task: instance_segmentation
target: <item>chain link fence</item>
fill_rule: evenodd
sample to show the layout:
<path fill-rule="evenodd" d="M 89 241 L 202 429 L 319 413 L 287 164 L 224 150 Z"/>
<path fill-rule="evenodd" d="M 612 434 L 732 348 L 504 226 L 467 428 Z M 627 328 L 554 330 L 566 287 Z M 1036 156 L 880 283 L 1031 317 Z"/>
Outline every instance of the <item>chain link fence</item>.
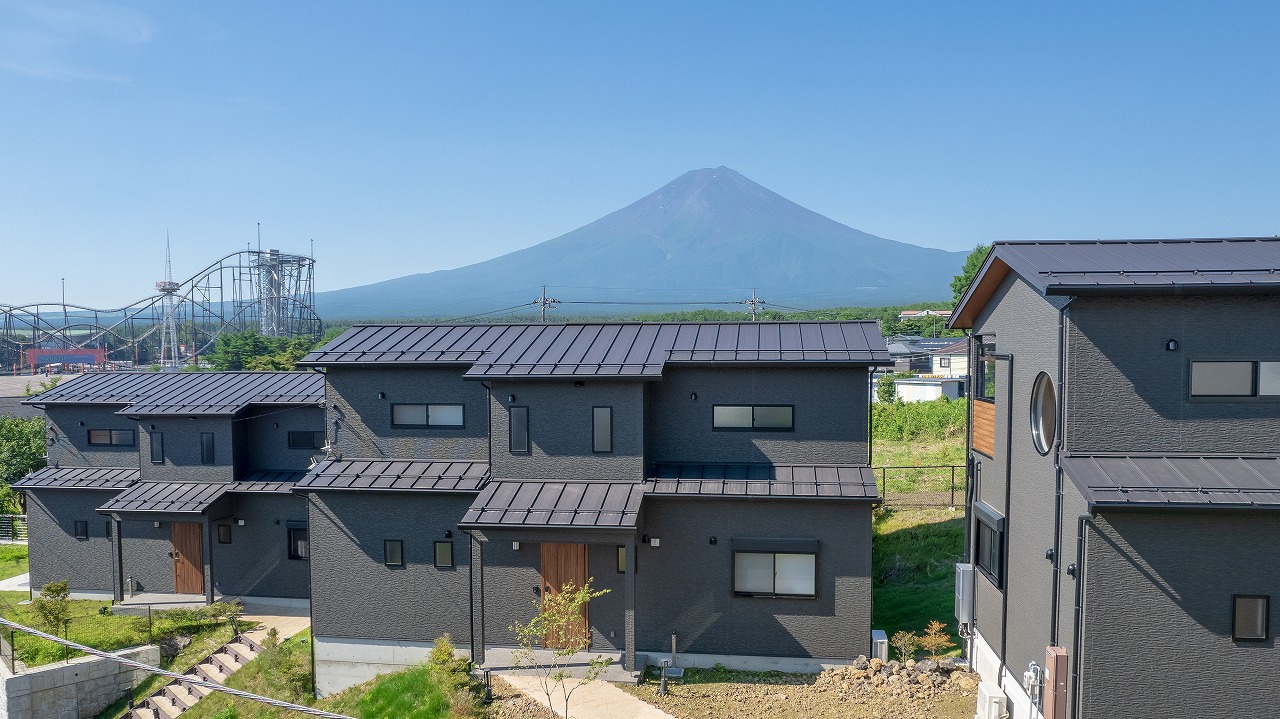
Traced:
<path fill-rule="evenodd" d="M 910 507 L 956 507 L 964 504 L 966 481 L 965 465 L 936 465 L 932 466 L 885 466 L 873 468 L 876 473 L 881 499 L 884 506 Z"/>

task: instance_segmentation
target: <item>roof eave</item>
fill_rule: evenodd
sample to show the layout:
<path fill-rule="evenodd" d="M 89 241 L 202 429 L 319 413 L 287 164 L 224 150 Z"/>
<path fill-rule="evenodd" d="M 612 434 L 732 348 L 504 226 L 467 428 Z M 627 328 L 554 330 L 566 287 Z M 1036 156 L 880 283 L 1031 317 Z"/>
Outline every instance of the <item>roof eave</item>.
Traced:
<path fill-rule="evenodd" d="M 948 329 L 970 329 L 981 312 L 994 294 L 996 289 L 1012 269 L 1004 259 L 997 257 L 998 243 L 992 246 L 983 264 L 956 306 L 946 325 Z"/>

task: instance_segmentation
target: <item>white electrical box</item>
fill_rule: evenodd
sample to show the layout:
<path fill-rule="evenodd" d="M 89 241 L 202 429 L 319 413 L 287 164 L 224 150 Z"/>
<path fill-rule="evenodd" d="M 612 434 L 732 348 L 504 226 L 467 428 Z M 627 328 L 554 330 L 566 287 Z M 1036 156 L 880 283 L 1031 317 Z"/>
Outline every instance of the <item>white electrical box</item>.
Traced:
<path fill-rule="evenodd" d="M 972 611 L 973 607 L 974 581 L 975 574 L 973 564 L 967 563 L 957 563 L 955 579 L 955 602 L 954 613 L 959 625 L 972 625 L 973 621 Z"/>
<path fill-rule="evenodd" d="M 888 637 L 884 630 L 872 630 L 872 650 L 873 658 L 878 658 L 882 661 L 887 663 L 889 659 L 888 653 L 889 647 Z"/>

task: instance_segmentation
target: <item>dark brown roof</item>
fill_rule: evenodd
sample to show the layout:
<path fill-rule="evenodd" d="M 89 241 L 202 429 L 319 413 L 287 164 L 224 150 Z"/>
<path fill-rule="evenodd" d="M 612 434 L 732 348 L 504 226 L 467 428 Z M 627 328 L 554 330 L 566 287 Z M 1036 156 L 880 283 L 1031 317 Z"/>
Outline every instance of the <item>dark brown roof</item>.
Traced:
<path fill-rule="evenodd" d="M 477 492 L 489 476 L 488 462 L 463 461 L 347 459 L 322 461 L 297 484 L 297 491 L 335 490 L 386 491 L 424 491 Z"/>
<path fill-rule="evenodd" d="M 1088 456 L 1065 456 L 1062 461 L 1063 470 L 1092 505 L 1103 506 L 1251 508 L 1256 507 L 1280 508 L 1280 457 L 1226 456 L 1092 455 Z"/>
<path fill-rule="evenodd" d="M 644 484 L 632 482 L 586 481 L 571 482 L 531 480 L 502 480 L 489 482 L 465 514 L 460 526 L 478 528 L 531 527 L 635 529 L 645 489 Z"/>
<path fill-rule="evenodd" d="M 247 474 L 239 480 L 232 483 L 228 491 L 235 493 L 291 493 L 296 484 L 308 474 L 304 471 L 255 471 Z"/>
<path fill-rule="evenodd" d="M 233 415 L 251 405 L 296 404 L 319 404 L 325 397 L 324 375 L 310 372 L 104 372 L 84 374 L 28 399 L 24 403 L 44 406 L 62 404 L 93 404 L 126 405 L 117 413 L 132 415 Z"/>
<path fill-rule="evenodd" d="M 1280 238 L 1228 238 L 1220 239 L 1030 241 L 993 243 L 992 250 L 959 304 L 948 326 L 970 328 L 1009 272 L 1015 273 L 1043 294 L 1084 295 L 1232 292 L 1280 292 Z"/>
<path fill-rule="evenodd" d="M 646 481 L 649 494 L 656 496 L 732 496 L 782 498 L 837 498 L 871 500 L 879 499 L 874 471 L 868 466 L 855 466 L 736 464 L 661 463 L 653 466 Z"/>
<path fill-rule="evenodd" d="M 113 498 L 97 510 L 102 513 L 168 513 L 201 514 L 231 488 L 231 483 L 139 482 Z"/>
<path fill-rule="evenodd" d="M 969 338 L 961 340 L 932 351 L 931 354 L 935 356 L 948 355 L 967 355 L 969 351 Z"/>
<path fill-rule="evenodd" d="M 139 468 L 85 467 L 46 467 L 35 471 L 10 485 L 15 489 L 25 490 L 32 489 L 91 489 L 120 490 L 139 480 L 140 472 Z"/>
<path fill-rule="evenodd" d="M 304 358 L 300 364 L 321 366 L 364 363 L 397 365 L 430 363 L 471 366 L 465 376 L 472 378 L 585 376 L 632 378 L 658 378 L 667 363 L 802 363 L 887 364 L 891 362 L 877 323 L 870 321 L 835 321 L 831 322 L 656 323 L 608 323 L 572 324 L 357 326 Z"/>

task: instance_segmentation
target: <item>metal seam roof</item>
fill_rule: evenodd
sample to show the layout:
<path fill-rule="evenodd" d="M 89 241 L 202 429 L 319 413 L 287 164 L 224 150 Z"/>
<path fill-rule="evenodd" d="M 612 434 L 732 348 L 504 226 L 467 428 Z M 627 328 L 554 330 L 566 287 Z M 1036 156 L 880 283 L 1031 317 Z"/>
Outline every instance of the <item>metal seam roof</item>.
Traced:
<path fill-rule="evenodd" d="M 397 460 L 352 458 L 322 462 L 305 475 L 296 485 L 296 491 L 338 490 L 357 491 L 413 491 L 478 492 L 490 476 L 488 462 L 465 460 Z"/>
<path fill-rule="evenodd" d="M 1147 508 L 1172 507 L 1280 507 L 1280 457 L 1271 456 L 1177 455 L 1069 455 L 1062 459 L 1063 470 L 1091 504 L 1101 506 L 1131 506 Z"/>
<path fill-rule="evenodd" d="M 326 396 L 323 374 L 311 372 L 224 372 L 162 373 L 106 372 L 84 374 L 62 383 L 52 389 L 27 399 L 24 404 L 48 405 L 67 404 L 99 404 L 124 405 L 119 414 L 235 414 L 253 404 L 319 404 Z"/>
<path fill-rule="evenodd" d="M 12 484 L 12 488 L 20 490 L 41 489 L 104 489 L 117 490 L 125 488 L 139 480 L 140 470 L 136 468 L 93 467 L 45 467 L 31 473 Z"/>
<path fill-rule="evenodd" d="M 232 483 L 197 482 L 140 482 L 133 485 L 97 509 L 101 513 L 164 513 L 201 514 L 231 489 Z"/>
<path fill-rule="evenodd" d="M 488 483 L 468 509 L 458 526 L 464 527 L 576 529 L 635 529 L 646 488 L 643 483 L 595 480 L 569 481 L 535 480 L 496 480 Z"/>
<path fill-rule="evenodd" d="M 873 469 L 864 465 L 784 465 L 725 463 L 655 463 L 647 473 L 648 494 L 655 496 L 718 497 L 816 498 L 875 500 L 879 498 L 876 478 Z"/>

